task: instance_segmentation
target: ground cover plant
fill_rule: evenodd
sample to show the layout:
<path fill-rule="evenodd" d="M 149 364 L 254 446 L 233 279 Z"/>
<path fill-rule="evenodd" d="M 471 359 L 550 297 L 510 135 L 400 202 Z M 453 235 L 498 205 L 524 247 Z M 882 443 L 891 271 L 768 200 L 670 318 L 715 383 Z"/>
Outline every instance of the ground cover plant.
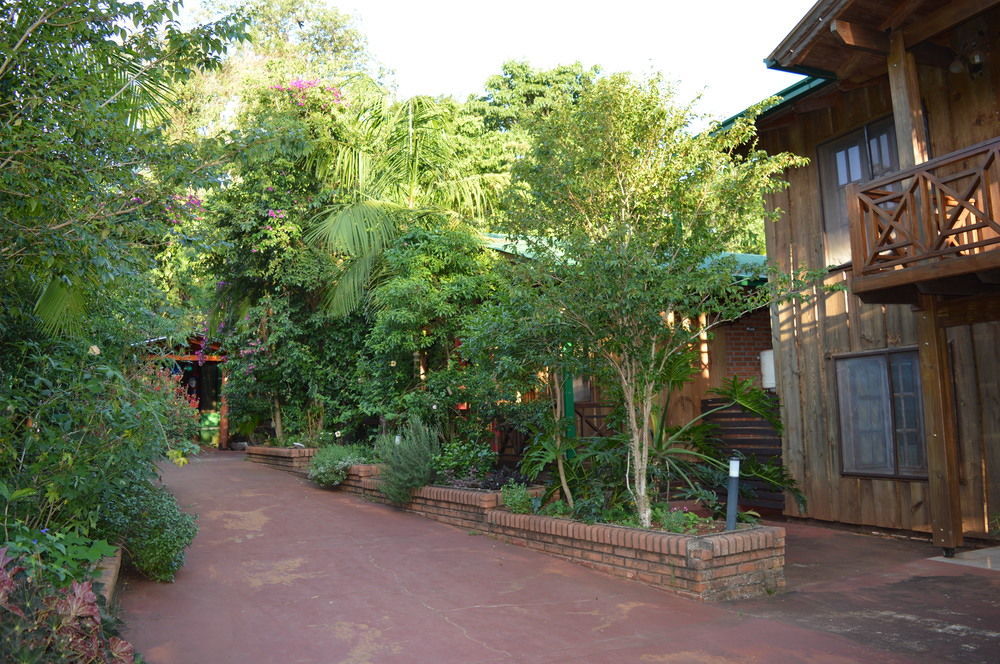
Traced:
<path fill-rule="evenodd" d="M 115 633 L 114 625 L 99 602 L 91 582 L 73 582 L 67 587 L 59 587 L 43 577 L 34 576 L 17 556 L 11 556 L 7 547 L 0 547 L 0 651 L 5 661 L 31 663 L 37 662 L 96 663 L 122 663 L 136 661 L 134 647 Z"/>
<path fill-rule="evenodd" d="M 342 483 L 347 476 L 352 465 L 371 463 L 375 461 L 376 457 L 372 448 L 364 445 L 345 445 L 333 444 L 321 447 L 311 459 L 307 477 L 321 486 L 328 487 L 334 487 Z"/>

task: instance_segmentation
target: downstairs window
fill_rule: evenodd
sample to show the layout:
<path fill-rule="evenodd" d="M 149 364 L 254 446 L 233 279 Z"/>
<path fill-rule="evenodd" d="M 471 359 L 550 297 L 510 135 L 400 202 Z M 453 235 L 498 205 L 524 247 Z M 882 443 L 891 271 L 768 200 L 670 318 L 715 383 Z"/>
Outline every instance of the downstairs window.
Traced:
<path fill-rule="evenodd" d="M 918 355 L 915 350 L 886 350 L 886 351 L 835 359 L 836 364 L 842 447 L 842 468 L 844 474 L 876 476 L 927 477 L 927 471 Z"/>

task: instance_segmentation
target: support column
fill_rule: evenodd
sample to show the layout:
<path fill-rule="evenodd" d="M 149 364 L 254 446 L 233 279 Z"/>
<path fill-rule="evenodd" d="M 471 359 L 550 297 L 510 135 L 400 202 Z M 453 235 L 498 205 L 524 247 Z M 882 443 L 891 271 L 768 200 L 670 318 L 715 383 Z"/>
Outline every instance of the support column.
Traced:
<path fill-rule="evenodd" d="M 890 50 L 887 60 L 888 73 L 900 169 L 904 170 L 927 160 L 929 155 L 929 144 L 919 86 L 919 79 L 914 56 L 906 50 L 903 34 L 895 30 L 890 36 Z"/>
<path fill-rule="evenodd" d="M 953 376 L 947 341 L 946 329 L 938 321 L 939 300 L 934 296 L 921 295 L 917 323 L 929 485 L 929 506 L 934 544 L 943 548 L 946 555 L 952 555 L 954 548 L 963 544 L 963 535 L 959 480 L 959 458 L 953 387 Z"/>

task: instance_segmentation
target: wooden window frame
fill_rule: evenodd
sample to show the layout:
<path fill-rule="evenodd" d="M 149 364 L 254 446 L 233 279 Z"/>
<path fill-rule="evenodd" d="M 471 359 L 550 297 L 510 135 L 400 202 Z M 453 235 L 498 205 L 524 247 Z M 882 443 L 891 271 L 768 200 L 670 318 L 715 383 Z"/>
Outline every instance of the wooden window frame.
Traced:
<path fill-rule="evenodd" d="M 905 346 L 858 352 L 833 354 L 828 357 L 834 364 L 835 395 L 837 407 L 838 449 L 841 476 L 872 479 L 883 479 L 905 481 L 927 481 L 928 475 L 926 448 L 924 452 L 924 467 L 920 473 L 899 473 L 899 444 L 895 437 L 897 414 L 894 396 L 896 392 L 892 384 L 890 356 L 901 354 L 918 354 L 918 346 Z M 877 473 L 845 469 L 845 450 L 846 446 L 843 419 L 843 408 L 839 374 L 836 363 L 841 360 L 862 359 L 868 357 L 885 357 L 885 377 L 888 387 L 888 410 L 890 417 L 887 428 L 891 437 L 892 473 Z M 918 360 L 914 375 L 918 400 L 917 408 L 921 434 L 920 439 L 926 446 L 926 436 L 923 430 L 923 416 L 924 408 L 921 390 L 921 378 Z"/>

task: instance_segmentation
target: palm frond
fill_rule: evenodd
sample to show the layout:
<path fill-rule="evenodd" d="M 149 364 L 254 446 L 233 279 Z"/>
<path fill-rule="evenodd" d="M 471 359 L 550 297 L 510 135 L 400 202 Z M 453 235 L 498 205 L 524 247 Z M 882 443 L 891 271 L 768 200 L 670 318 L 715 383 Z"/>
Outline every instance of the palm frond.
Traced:
<path fill-rule="evenodd" d="M 380 254 L 398 237 L 400 213 L 406 211 L 403 207 L 395 203 L 384 201 L 364 201 L 333 210 L 306 236 L 310 241 L 318 242 L 330 250 L 343 252 L 355 257 L 371 254 Z"/>
<path fill-rule="evenodd" d="M 78 329 L 86 312 L 86 297 L 83 291 L 68 284 L 57 277 L 51 277 L 43 288 L 34 306 L 34 312 L 42 322 L 43 330 L 49 334 L 60 334 Z"/>
<path fill-rule="evenodd" d="M 368 254 L 359 256 L 348 263 L 346 269 L 342 271 L 337 280 L 327 291 L 324 296 L 324 306 L 331 315 L 337 317 L 343 317 L 349 315 L 358 309 L 364 300 L 379 255 Z"/>

